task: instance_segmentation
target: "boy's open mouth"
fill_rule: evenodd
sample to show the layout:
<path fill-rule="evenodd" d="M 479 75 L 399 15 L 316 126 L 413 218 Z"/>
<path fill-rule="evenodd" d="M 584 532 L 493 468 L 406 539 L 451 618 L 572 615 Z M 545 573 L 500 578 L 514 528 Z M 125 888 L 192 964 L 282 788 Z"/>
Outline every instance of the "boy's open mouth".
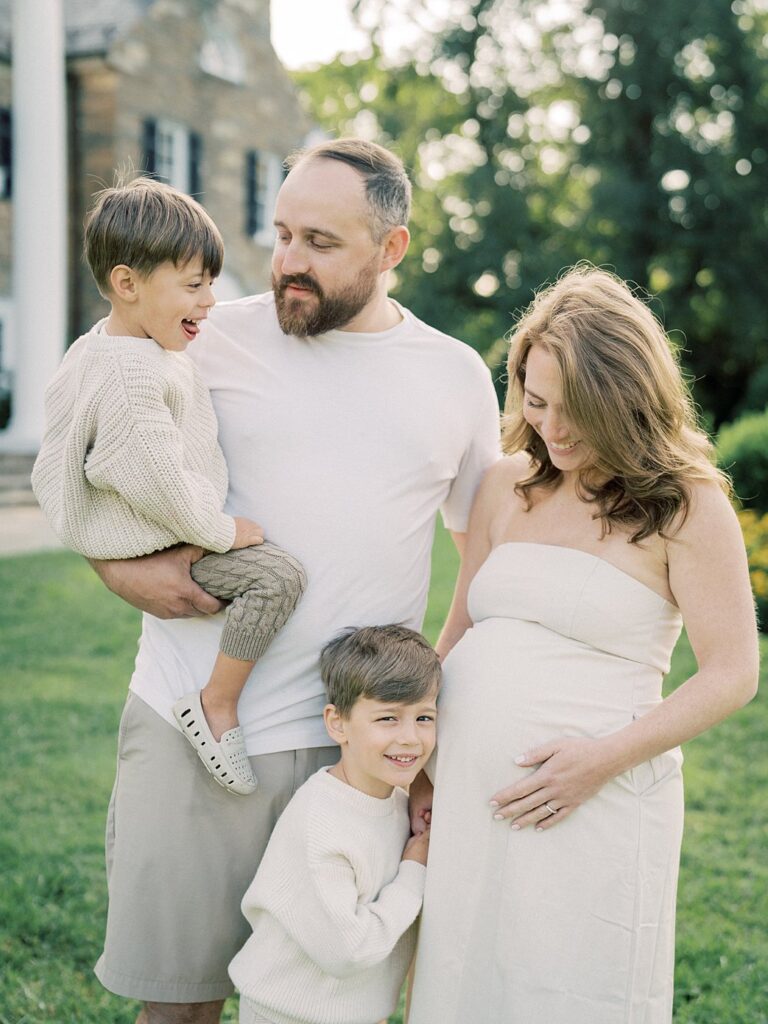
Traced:
<path fill-rule="evenodd" d="M 184 318 L 181 322 L 182 328 L 189 341 L 193 340 L 200 331 L 199 320 L 195 320 Z"/>

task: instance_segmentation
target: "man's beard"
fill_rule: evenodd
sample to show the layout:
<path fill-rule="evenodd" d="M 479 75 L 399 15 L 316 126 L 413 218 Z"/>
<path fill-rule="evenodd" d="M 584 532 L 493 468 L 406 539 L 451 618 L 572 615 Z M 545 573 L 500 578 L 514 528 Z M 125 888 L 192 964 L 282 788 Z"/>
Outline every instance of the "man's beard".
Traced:
<path fill-rule="evenodd" d="M 332 295 L 326 295 L 318 283 L 311 276 L 302 274 L 282 276 L 279 280 L 273 273 L 272 282 L 279 324 L 284 333 L 301 337 L 311 337 L 346 326 L 369 302 L 374 292 L 379 275 L 375 259 L 362 268 L 354 282 Z M 312 305 L 311 300 L 286 298 L 285 290 L 291 284 L 310 289 L 318 299 Z"/>

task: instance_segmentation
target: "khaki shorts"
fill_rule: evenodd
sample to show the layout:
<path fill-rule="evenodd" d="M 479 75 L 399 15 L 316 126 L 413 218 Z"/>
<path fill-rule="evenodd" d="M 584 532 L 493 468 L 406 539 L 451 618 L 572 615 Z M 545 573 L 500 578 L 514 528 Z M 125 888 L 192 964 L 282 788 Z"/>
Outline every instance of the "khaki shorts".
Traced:
<path fill-rule="evenodd" d="M 109 905 L 104 951 L 94 969 L 98 979 L 112 993 L 145 1001 L 189 1003 L 225 999 L 234 989 L 226 971 L 228 964 L 251 932 L 240 910 L 240 902 L 256 870 L 276 820 L 296 790 L 315 771 L 338 760 L 338 747 L 326 747 L 261 755 L 249 758 L 260 785 L 249 797 L 229 794 L 211 778 L 184 736 L 134 694 L 129 694 L 120 724 L 117 775 L 108 814 L 106 844 Z"/>

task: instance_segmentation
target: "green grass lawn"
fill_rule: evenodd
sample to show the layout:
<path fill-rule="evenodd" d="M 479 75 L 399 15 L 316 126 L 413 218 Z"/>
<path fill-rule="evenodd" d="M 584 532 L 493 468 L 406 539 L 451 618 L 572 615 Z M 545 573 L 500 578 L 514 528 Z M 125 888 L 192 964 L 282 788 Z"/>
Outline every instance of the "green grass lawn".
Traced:
<path fill-rule="evenodd" d="M 90 972 L 99 951 L 106 910 L 102 844 L 105 811 L 112 781 L 118 720 L 134 655 L 140 616 L 106 591 L 82 560 L 64 552 L 0 559 L 1 727 L 3 768 L 0 779 L 0 1024 L 130 1024 L 138 1006 L 107 994 Z M 688 808 L 679 899 L 676 1024 L 768 1024 L 768 859 L 766 855 L 766 803 L 768 763 L 764 755 L 766 727 L 765 699 L 759 697 L 747 709 L 687 747 L 685 772 Z M 436 543 L 434 578 L 425 632 L 434 640 L 449 602 L 456 559 L 443 533 Z M 692 670 L 691 652 L 682 640 L 675 656 L 670 686 Z M 224 1020 L 236 1022 L 236 1004 L 229 1000 Z"/>

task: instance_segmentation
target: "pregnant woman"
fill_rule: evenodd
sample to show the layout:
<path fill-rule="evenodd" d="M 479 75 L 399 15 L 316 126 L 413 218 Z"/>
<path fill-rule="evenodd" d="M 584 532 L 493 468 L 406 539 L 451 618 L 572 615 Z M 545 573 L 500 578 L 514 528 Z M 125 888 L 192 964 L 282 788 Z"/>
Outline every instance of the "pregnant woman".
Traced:
<path fill-rule="evenodd" d="M 427 885 L 409 1024 L 668 1024 L 672 1015 L 675 903 L 683 814 L 680 744 L 714 725 L 752 698 L 758 677 L 756 627 L 743 540 L 727 496 L 727 483 L 711 462 L 709 442 L 696 425 L 692 405 L 661 325 L 624 283 L 604 272 L 580 265 L 536 297 L 512 339 L 504 436 L 505 458 L 489 472 L 476 498 L 462 571 L 440 646 L 444 665 Z M 660 687 L 684 621 L 699 671 L 664 700 Z"/>

